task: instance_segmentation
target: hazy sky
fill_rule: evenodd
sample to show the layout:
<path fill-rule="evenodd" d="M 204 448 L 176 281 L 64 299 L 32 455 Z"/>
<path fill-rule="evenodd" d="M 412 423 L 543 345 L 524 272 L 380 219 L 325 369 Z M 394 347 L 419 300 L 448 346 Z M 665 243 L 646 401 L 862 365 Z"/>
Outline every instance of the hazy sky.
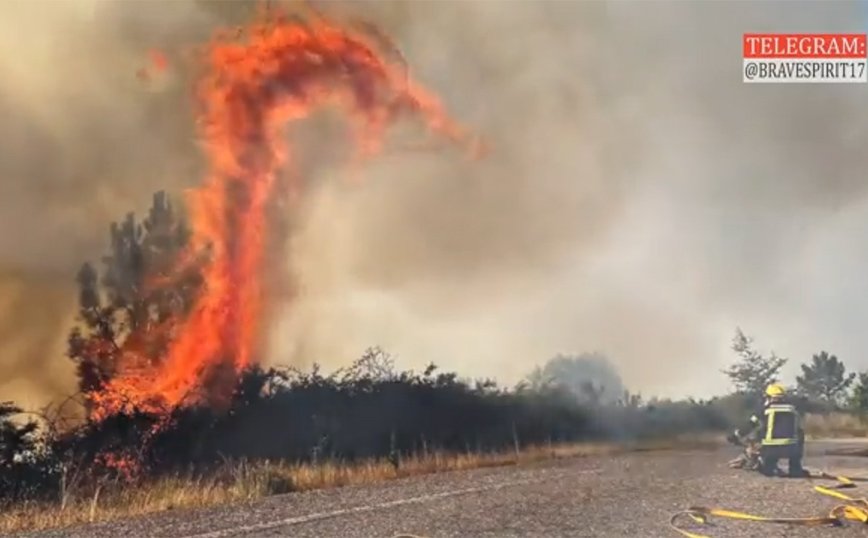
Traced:
<path fill-rule="evenodd" d="M 326 136 L 307 136 L 310 194 L 294 221 L 286 272 L 297 277 L 302 294 L 292 303 L 277 295 L 268 361 L 344 365 L 369 345 L 382 345 L 409 367 L 431 362 L 468 374 L 513 380 L 556 353 L 599 351 L 610 354 L 631 387 L 649 394 L 702 396 L 727 389 L 719 369 L 734 357 L 727 347 L 737 324 L 756 337 L 758 345 L 800 361 L 825 348 L 854 367 L 868 368 L 864 273 L 868 271 L 865 167 L 868 163 L 865 89 L 858 85 L 746 85 L 741 82 L 741 33 L 759 31 L 863 31 L 861 6 L 846 2 L 612 2 L 524 1 L 406 2 L 370 1 L 325 2 L 334 13 L 371 19 L 396 38 L 417 77 L 440 95 L 456 117 L 488 139 L 493 153 L 484 162 L 466 162 L 458 151 L 392 152 L 363 169 L 364 183 L 348 188 Z M 52 4 L 52 11 L 18 0 L 0 3 L 0 66 L 6 74 L 0 98 L 7 144 L 0 148 L 0 224 L 16 232 L 0 239 L 0 264 L 9 269 L 4 285 L 52 295 L 54 307 L 21 314 L 11 302 L 1 317 L 6 335 L 0 397 L 58 393 L 71 377 L 61 351 L 73 310 L 75 269 L 105 246 L 108 221 L 147 204 L 153 191 L 197 184 L 197 160 L 181 76 L 157 88 L 143 88 L 134 75 L 149 48 L 196 42 L 230 11 L 231 3 L 142 2 L 78 0 Z M 395 147 L 413 134 L 408 126 L 396 136 Z"/>
<path fill-rule="evenodd" d="M 857 328 L 868 312 L 858 301 L 867 260 L 859 254 L 865 222 L 866 96 L 862 86 L 746 85 L 741 82 L 741 33 L 755 31 L 860 31 L 857 4 L 782 3 L 590 2 L 417 2 L 403 5 L 359 2 L 350 6 L 393 29 L 417 75 L 437 88 L 456 112 L 490 137 L 495 152 L 487 163 L 450 169 L 442 157 L 395 159 L 373 168 L 368 194 L 335 195 L 328 189 L 312 203 L 326 208 L 313 221 L 314 252 L 305 256 L 312 292 L 291 320 L 305 319 L 304 333 L 331 356 L 349 354 L 365 341 L 376 341 L 415 361 L 427 359 L 477 375 L 517 376 L 555 352 L 598 350 L 610 353 L 631 386 L 649 393 L 702 395 L 727 389 L 720 371 L 733 357 L 728 345 L 737 325 L 758 338 L 757 345 L 800 360 L 825 347 L 855 367 L 868 368 L 860 353 L 867 340 Z M 320 279 L 320 267 L 337 268 Z"/>

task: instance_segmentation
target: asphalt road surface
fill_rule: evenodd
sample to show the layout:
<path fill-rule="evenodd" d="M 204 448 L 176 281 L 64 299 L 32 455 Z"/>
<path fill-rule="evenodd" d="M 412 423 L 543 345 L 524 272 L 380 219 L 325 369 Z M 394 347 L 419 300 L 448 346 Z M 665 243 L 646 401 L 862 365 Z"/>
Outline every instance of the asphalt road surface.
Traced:
<path fill-rule="evenodd" d="M 653 452 L 562 460 L 529 466 L 459 472 L 405 479 L 375 485 L 273 497 L 250 505 L 185 512 L 173 512 L 132 520 L 23 535 L 42 538 L 390 538 L 402 532 L 428 538 L 599 537 L 651 538 L 680 536 L 667 525 L 671 514 L 695 504 L 781 517 L 825 516 L 836 501 L 813 491 L 811 481 L 799 479 L 771 479 L 752 473 L 727 468 L 726 462 L 738 453 L 734 446 L 710 450 Z M 851 524 L 843 528 L 810 528 L 714 519 L 716 525 L 699 531 L 715 538 L 828 537 L 868 537 L 868 526 Z M 810 443 L 805 466 L 855 476 L 868 476 L 868 458 L 828 456 L 825 451 L 845 444 Z M 868 496 L 868 483 L 848 492 L 855 497 Z"/>

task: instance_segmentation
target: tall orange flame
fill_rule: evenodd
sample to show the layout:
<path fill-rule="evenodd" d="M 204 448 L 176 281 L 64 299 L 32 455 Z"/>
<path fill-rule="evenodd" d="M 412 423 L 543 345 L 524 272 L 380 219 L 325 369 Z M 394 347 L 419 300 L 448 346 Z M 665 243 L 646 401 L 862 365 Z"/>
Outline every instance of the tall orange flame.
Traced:
<path fill-rule="evenodd" d="M 285 128 L 327 105 L 337 105 L 354 124 L 358 152 L 368 156 L 381 148 L 386 128 L 402 115 L 415 114 L 432 131 L 456 141 L 465 140 L 461 128 L 451 120 L 435 97 L 410 79 L 403 62 L 391 62 L 368 35 L 348 30 L 322 18 L 304 22 L 274 15 L 216 38 L 203 49 L 204 69 L 196 90 L 199 107 L 197 119 L 210 170 L 203 184 L 187 194 L 193 232 L 187 259 L 204 259 L 202 288 L 189 314 L 172 325 L 169 346 L 161 361 L 149 361 L 141 351 L 156 334 L 134 335 L 127 339 L 115 376 L 104 391 L 93 396 L 96 418 L 125 409 L 159 412 L 202 400 L 204 379 L 217 368 L 224 368 L 234 376 L 255 360 L 263 316 L 263 261 L 267 235 L 266 209 L 276 187 L 287 179 L 291 192 L 298 193 L 301 184 L 293 171 L 293 154 L 285 139 Z"/>

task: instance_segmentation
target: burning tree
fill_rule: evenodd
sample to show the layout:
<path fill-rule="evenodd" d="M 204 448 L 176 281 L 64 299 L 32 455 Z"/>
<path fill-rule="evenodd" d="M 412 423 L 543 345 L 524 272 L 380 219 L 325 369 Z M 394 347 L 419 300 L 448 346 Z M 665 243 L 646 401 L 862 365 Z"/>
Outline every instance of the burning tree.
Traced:
<path fill-rule="evenodd" d="M 109 253 L 102 258 L 101 271 L 88 262 L 78 271 L 79 299 L 78 325 L 69 334 L 67 355 L 77 364 L 80 391 L 86 396 L 86 402 L 92 407 L 92 397 L 103 391 L 116 375 L 124 348 L 134 345 L 137 335 L 150 333 L 188 311 L 194 300 L 200 282 L 196 271 L 191 270 L 168 286 L 159 285 L 176 267 L 187 244 L 190 233 L 183 214 L 176 209 L 165 192 L 159 192 L 154 195 L 147 217 L 139 223 L 131 212 L 122 222 L 111 224 Z M 159 347 L 148 350 L 148 357 L 158 365 L 168 343 L 164 340 Z"/>
<path fill-rule="evenodd" d="M 264 19 L 219 35 L 201 50 L 199 79 L 196 88 L 196 123 L 209 170 L 201 185 L 187 194 L 188 228 L 160 193 L 149 218 L 139 226 L 132 216 L 112 228 L 111 252 L 102 275 L 92 266 L 86 264 L 79 273 L 82 326 L 70 336 L 69 355 L 79 363 L 82 390 L 89 395 L 91 416 L 97 419 L 121 412 L 141 411 L 164 415 L 181 406 L 209 400 L 229 400 L 241 372 L 255 363 L 263 319 L 263 268 L 269 236 L 267 226 L 271 201 L 284 189 L 296 200 L 303 184 L 284 135 L 287 125 L 303 120 L 321 108 L 335 106 L 348 117 L 359 156 L 369 156 L 381 149 L 387 127 L 404 116 L 416 116 L 428 130 L 459 142 L 468 140 L 434 97 L 409 78 L 405 64 L 392 61 L 376 31 L 370 35 L 342 27 L 317 15 L 306 21 L 271 13 Z"/>

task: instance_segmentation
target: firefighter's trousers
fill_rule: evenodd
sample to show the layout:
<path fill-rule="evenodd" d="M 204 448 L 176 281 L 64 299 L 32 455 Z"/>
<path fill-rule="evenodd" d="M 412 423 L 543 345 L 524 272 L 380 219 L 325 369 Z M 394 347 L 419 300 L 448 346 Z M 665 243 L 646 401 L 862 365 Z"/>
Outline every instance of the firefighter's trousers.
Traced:
<path fill-rule="evenodd" d="M 774 476 L 777 472 L 778 468 L 778 464 L 781 459 L 787 459 L 788 463 L 788 475 L 791 477 L 801 477 L 806 474 L 802 466 L 803 448 L 803 443 L 799 442 L 787 445 L 763 445 L 760 449 L 760 471 L 767 476 Z"/>

